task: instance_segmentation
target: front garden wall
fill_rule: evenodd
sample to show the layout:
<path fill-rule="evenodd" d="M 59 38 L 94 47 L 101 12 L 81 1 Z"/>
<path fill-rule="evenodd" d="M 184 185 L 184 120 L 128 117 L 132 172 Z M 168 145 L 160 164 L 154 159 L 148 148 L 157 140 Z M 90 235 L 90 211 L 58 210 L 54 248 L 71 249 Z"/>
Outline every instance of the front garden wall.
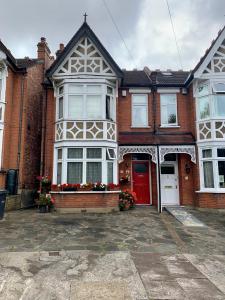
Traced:
<path fill-rule="evenodd" d="M 54 204 L 57 211 L 63 213 L 78 213 L 83 212 L 104 213 L 113 212 L 119 210 L 118 205 L 119 199 L 119 195 L 120 191 L 88 191 L 68 192 L 63 191 L 59 192 L 51 192 L 53 198 L 55 203 Z"/>

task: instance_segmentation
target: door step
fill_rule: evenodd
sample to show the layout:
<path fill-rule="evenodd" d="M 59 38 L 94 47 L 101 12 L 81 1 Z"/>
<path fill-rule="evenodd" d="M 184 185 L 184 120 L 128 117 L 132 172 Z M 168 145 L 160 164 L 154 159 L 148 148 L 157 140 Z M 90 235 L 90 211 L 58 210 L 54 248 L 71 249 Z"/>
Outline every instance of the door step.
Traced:
<path fill-rule="evenodd" d="M 177 206 L 167 206 L 163 208 L 168 212 L 174 217 L 181 223 L 185 226 L 194 227 L 207 227 L 207 226 L 190 213 L 185 207 Z"/>

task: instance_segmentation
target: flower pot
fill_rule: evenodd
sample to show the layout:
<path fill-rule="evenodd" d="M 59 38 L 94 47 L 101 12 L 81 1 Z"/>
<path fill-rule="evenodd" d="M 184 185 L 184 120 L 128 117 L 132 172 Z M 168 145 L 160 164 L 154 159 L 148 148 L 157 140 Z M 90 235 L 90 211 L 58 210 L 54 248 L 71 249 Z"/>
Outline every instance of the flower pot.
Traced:
<path fill-rule="evenodd" d="M 45 213 L 49 212 L 48 207 L 47 205 L 39 205 L 39 212 L 41 213 Z"/>

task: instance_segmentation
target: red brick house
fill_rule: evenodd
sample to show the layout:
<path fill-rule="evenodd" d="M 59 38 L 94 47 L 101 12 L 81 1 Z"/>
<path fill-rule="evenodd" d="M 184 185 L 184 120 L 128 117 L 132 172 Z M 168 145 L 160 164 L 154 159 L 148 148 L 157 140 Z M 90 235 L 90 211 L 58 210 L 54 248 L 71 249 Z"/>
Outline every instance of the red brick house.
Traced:
<path fill-rule="evenodd" d="M 20 196 L 14 199 L 18 208 L 21 204 L 21 194 L 23 202 L 28 202 L 33 200 L 32 194 L 35 187 L 37 188 L 36 178 L 40 171 L 40 165 L 42 126 L 42 112 L 43 90 L 42 84 L 44 79 L 44 72 L 49 67 L 51 62 L 50 51 L 47 46 L 45 39 L 43 37 L 38 44 L 38 49 L 37 58 L 33 59 L 26 58 L 22 59 L 16 59 L 0 40 L 0 187 L 14 190 L 11 194 L 19 193 Z M 9 170 L 13 170 L 13 177 L 11 182 L 13 186 L 9 187 L 10 183 L 7 179 L 10 173 Z M 22 203 L 22 206 L 27 205 L 30 203 Z"/>
<path fill-rule="evenodd" d="M 147 66 L 141 71 L 135 70 L 131 71 L 121 70 L 85 21 L 65 47 L 61 43 L 55 60 L 52 64 L 50 52 L 44 39 L 38 44 L 38 58 L 27 64 L 26 60 L 15 60 L 14 67 L 20 70 L 13 77 L 18 78 L 26 73 L 26 88 L 30 97 L 26 96 L 30 109 L 24 111 L 22 142 L 18 142 L 23 153 L 18 167 L 18 151 L 8 142 L 14 157 L 7 166 L 8 156 L 2 150 L 2 162 L 4 168 L 20 168 L 20 184 L 28 188 L 34 181 L 40 163 L 41 174 L 51 176 L 53 184 L 100 182 L 107 184 L 121 182 L 123 188 L 128 188 L 136 192 L 138 200 L 137 204 L 157 206 L 159 211 L 166 205 L 187 205 L 211 208 L 225 208 L 225 34 L 224 28 L 192 72 L 178 71 L 152 71 Z M 54 192 L 58 207 L 63 211 L 90 210 L 109 211 L 115 208 L 118 192 Z M 7 118 L 2 124 L 5 131 L 2 145 L 3 149 L 7 148 L 4 139 L 12 137 L 10 133 L 6 133 Z M 36 129 L 31 136 L 32 124 L 42 127 L 42 140 Z M 4 60 L 9 60 L 11 54 L 3 52 Z M 44 89 L 42 94 L 43 70 L 47 69 L 43 83 Z M 36 71 L 37 79 L 31 74 Z M 26 141 L 38 141 L 38 145 L 34 143 Z M 1 75 L 10 82 L 6 75 Z M 42 110 L 42 117 L 38 114 Z M 34 84 L 38 89 L 33 89 Z"/>

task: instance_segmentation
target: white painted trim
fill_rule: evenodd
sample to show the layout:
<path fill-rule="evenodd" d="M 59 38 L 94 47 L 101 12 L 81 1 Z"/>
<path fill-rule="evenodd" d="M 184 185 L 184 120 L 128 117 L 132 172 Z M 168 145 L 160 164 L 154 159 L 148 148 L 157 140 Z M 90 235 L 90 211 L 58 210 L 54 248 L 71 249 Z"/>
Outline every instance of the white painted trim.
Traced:
<path fill-rule="evenodd" d="M 194 78 L 203 78 L 203 76 L 206 78 L 208 78 L 212 76 L 212 74 L 207 74 L 209 76 L 205 76 L 206 74 L 203 74 L 204 71 L 207 66 L 212 59 L 214 55 L 222 43 L 225 38 L 225 28 L 224 28 L 217 40 L 216 42 L 204 60 L 198 68 L 194 74 Z M 220 75 L 224 77 L 225 73 L 224 72 Z M 217 75 L 218 77 L 218 74 Z"/>
<path fill-rule="evenodd" d="M 131 93 L 138 94 L 147 94 L 145 93 L 150 94 L 151 93 L 151 89 L 149 88 L 131 88 L 129 89 L 129 93 L 133 94 Z"/>
<path fill-rule="evenodd" d="M 157 88 L 157 92 L 161 94 L 171 94 L 169 93 L 173 94 L 180 93 L 180 88 Z"/>

